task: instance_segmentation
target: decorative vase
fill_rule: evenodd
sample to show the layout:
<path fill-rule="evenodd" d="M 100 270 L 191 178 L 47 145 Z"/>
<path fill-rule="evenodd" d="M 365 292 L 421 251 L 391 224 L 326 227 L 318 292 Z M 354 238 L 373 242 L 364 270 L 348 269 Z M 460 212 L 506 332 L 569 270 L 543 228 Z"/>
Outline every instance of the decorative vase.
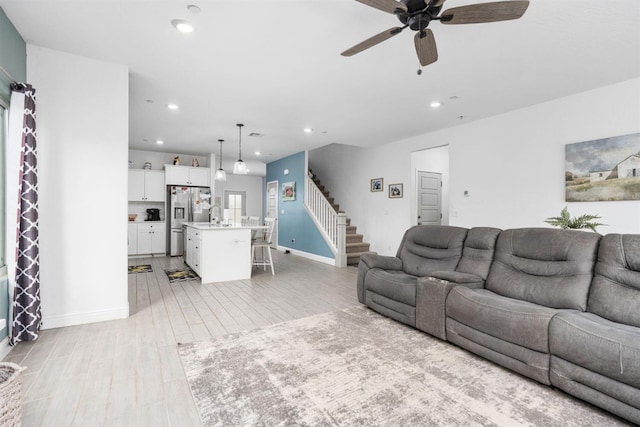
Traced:
<path fill-rule="evenodd" d="M 175 156 L 173 160 L 173 164 L 176 165 L 180 165 L 180 160 L 179 156 Z"/>

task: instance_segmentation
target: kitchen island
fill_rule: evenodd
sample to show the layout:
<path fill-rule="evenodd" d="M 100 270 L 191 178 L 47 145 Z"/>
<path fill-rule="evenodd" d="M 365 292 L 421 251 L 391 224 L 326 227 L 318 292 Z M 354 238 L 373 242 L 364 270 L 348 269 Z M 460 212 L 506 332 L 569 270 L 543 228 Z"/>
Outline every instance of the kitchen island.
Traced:
<path fill-rule="evenodd" d="M 261 227 L 238 226 L 227 226 L 198 222 L 188 222 L 184 224 L 186 236 L 185 247 L 185 262 L 201 277 L 202 283 L 206 283 L 247 279 L 251 278 L 251 242 L 252 230 Z"/>

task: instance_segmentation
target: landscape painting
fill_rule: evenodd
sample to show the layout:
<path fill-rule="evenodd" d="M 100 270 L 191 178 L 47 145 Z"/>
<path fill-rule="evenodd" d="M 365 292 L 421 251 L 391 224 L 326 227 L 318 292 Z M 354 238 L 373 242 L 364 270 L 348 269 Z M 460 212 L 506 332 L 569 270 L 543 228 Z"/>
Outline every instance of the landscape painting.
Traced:
<path fill-rule="evenodd" d="M 567 202 L 602 201 L 640 200 L 640 133 L 607 138 L 565 145 L 565 176 L 566 194 L 565 198 Z"/>

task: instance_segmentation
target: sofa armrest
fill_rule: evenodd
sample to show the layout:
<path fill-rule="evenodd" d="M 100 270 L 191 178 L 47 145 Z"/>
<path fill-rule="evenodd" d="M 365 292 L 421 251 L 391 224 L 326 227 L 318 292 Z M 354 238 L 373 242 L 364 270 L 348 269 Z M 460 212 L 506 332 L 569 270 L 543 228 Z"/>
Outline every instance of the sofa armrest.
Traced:
<path fill-rule="evenodd" d="M 462 285 L 469 285 L 469 287 L 484 287 L 485 280 L 481 277 L 477 275 L 473 274 L 454 271 L 437 271 L 429 273 L 429 276 L 434 278 L 451 282 L 455 284 Z"/>
<path fill-rule="evenodd" d="M 383 256 L 373 253 L 365 253 L 360 256 L 360 261 L 358 266 L 357 283 L 357 296 L 360 303 L 365 304 L 365 281 L 368 271 L 373 268 L 378 268 L 386 270 L 402 270 L 402 260 L 395 257 Z"/>
<path fill-rule="evenodd" d="M 421 277 L 417 279 L 416 298 L 416 328 L 446 341 L 446 331 L 445 327 L 446 315 L 445 303 L 449 293 L 455 286 L 463 286 L 471 288 L 484 288 L 484 281 L 478 276 L 462 273 L 457 273 L 464 275 L 457 278 L 467 280 L 466 283 L 453 282 L 442 278 L 430 277 Z M 439 276 L 445 276 L 448 274 L 436 274 Z M 475 281 L 471 280 L 471 276 L 475 276 Z M 451 279 L 455 275 L 449 275 Z M 455 273 L 457 272 L 445 272 L 448 273 Z"/>
<path fill-rule="evenodd" d="M 402 270 L 403 264 L 401 259 L 396 257 L 386 256 L 379 255 L 375 253 L 365 253 L 360 256 L 360 261 L 366 264 L 369 269 L 374 268 L 379 268 L 385 270 Z"/>

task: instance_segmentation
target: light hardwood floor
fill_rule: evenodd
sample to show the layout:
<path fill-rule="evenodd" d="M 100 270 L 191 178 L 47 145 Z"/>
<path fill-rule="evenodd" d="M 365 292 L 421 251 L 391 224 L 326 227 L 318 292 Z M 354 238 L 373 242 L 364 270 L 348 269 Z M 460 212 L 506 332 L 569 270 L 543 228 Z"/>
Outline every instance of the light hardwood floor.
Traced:
<path fill-rule="evenodd" d="M 182 258 L 159 257 L 130 260 L 129 265 L 152 264 L 153 273 L 128 274 L 130 317 L 126 319 L 42 331 L 38 341 L 18 344 L 4 359 L 28 367 L 23 373 L 23 426 L 199 426 L 200 422 L 177 351 L 176 343 L 194 341 L 346 308 L 356 304 L 356 267 L 340 269 L 274 250 L 275 275 L 254 268 L 251 280 L 204 284 L 199 279 L 170 284 L 164 270 L 182 268 Z"/>

